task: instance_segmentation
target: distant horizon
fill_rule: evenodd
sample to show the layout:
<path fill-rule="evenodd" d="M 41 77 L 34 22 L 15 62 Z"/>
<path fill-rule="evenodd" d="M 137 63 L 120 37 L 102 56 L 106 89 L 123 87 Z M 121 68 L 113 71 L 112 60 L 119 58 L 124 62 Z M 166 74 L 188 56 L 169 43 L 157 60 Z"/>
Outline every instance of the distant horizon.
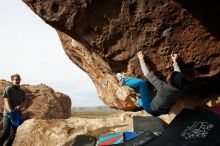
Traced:
<path fill-rule="evenodd" d="M 44 84 L 48 85 L 56 91 L 66 94 L 71 97 L 72 107 L 89 106 L 102 106 L 104 104 L 99 98 L 94 85 L 92 81 L 86 73 L 84 72 L 71 61 L 65 53 L 55 29 L 48 25 L 33 12 L 21 1 L 3 1 L 0 7 L 0 16 L 1 20 L 0 35 L 1 42 L 0 47 L 1 54 L 0 61 L 0 79 L 10 81 L 10 75 L 18 72 L 21 76 L 22 80 L 21 84 L 27 84 L 31 85 Z"/>
<path fill-rule="evenodd" d="M 107 106 L 107 105 L 95 105 L 95 106 L 77 106 L 77 107 L 108 107 L 109 109 L 110 107 Z M 74 107 L 72 107 L 73 109 Z M 111 108 L 112 109 L 112 108 Z"/>

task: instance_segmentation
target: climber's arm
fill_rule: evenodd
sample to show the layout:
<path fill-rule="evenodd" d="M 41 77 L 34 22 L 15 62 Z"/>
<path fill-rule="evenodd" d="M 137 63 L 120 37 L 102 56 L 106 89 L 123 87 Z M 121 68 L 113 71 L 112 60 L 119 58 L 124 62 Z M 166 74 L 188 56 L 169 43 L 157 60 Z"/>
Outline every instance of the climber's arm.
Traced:
<path fill-rule="evenodd" d="M 162 88 L 164 84 L 165 83 L 153 74 L 151 73 L 150 72 L 145 63 L 144 58 L 144 57 L 141 51 L 137 53 L 141 67 L 142 71 L 144 75 L 153 86 L 158 90 Z"/>
<path fill-rule="evenodd" d="M 137 55 L 139 59 L 140 65 L 143 73 L 145 77 L 150 73 L 149 70 L 146 65 L 144 59 L 144 57 L 141 51 L 137 53 Z"/>

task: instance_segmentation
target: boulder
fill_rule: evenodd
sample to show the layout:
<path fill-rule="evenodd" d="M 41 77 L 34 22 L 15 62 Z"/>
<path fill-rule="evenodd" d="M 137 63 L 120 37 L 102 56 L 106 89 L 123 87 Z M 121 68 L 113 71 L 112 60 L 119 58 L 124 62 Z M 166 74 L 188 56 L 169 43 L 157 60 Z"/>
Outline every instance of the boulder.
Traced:
<path fill-rule="evenodd" d="M 132 131 L 132 117 L 136 115 L 146 115 L 146 113 L 140 112 L 127 112 L 123 113 L 117 114 L 113 116 L 100 118 L 90 119 L 72 117 L 68 119 L 55 119 L 49 120 L 35 119 L 27 120 L 18 128 L 17 132 L 16 137 L 13 143 L 13 146 L 19 146 L 23 145 L 28 146 L 55 146 L 53 145 L 60 146 L 71 146 L 75 141 L 76 135 L 87 135 L 94 136 L 98 138 L 101 134 L 105 134 L 111 131 L 119 132 L 120 131 Z"/>
<path fill-rule="evenodd" d="M 168 1 L 158 0 L 129 0 L 125 1 L 121 0 L 62 0 L 22 0 L 35 13 L 47 23 L 56 29 L 60 38 L 64 49 L 69 58 L 78 66 L 87 73 L 94 83 L 100 98 L 107 106 L 125 110 L 132 110 L 137 108 L 134 102 L 131 98 L 135 96 L 130 88 L 120 86 L 115 77 L 115 73 L 120 72 L 124 72 L 127 76 L 134 77 L 144 78 L 140 68 L 136 53 L 142 49 L 145 56 L 145 60 L 150 69 L 157 75 L 164 79 L 166 70 L 171 66 L 170 57 L 171 52 L 178 53 L 180 57 L 179 63 L 183 72 L 191 82 L 191 89 L 195 89 L 198 94 L 203 88 L 201 86 L 208 79 L 219 80 L 220 72 L 220 21 L 218 18 L 220 14 L 220 10 L 218 7 L 218 1 L 204 1 L 198 0 L 188 1 L 172 0 Z M 219 89 L 212 91 L 219 95 Z M 186 99 L 190 102 L 191 98 Z"/>
<path fill-rule="evenodd" d="M 25 91 L 27 97 L 28 103 L 28 108 L 23 111 L 24 116 L 29 119 L 30 118 L 50 119 L 62 119 L 69 118 L 71 114 L 71 102 L 70 97 L 62 93 L 56 92 L 51 88 L 48 86 L 43 84 L 37 85 L 30 85 L 24 84 L 26 85 L 21 85 L 21 89 Z M 10 82 L 4 80 L 0 80 L 0 108 L 2 113 L 3 105 L 3 97 L 2 95 L 5 88 L 10 85 Z"/>

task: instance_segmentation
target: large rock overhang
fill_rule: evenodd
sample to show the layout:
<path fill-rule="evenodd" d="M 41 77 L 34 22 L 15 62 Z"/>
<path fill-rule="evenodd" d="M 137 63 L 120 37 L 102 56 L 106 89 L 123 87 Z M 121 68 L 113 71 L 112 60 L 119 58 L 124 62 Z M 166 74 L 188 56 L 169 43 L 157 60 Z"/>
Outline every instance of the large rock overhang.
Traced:
<path fill-rule="evenodd" d="M 220 63 L 220 21 L 218 18 L 220 11 L 217 0 L 212 1 L 196 0 L 189 1 L 177 0 L 164 1 L 160 0 L 64 0 L 23 0 L 32 10 L 48 24 L 56 29 L 66 53 L 70 59 L 90 76 L 96 86 L 99 96 L 107 106 L 127 110 L 137 109 L 131 97 L 136 95 L 129 87 L 121 87 L 118 83 L 115 77 L 115 72 L 122 72 L 131 77 L 135 77 L 144 78 L 141 72 L 138 60 L 135 56 L 138 51 L 142 50 L 146 56 L 145 60 L 152 71 L 163 79 L 164 77 L 166 68 L 171 67 L 169 54 L 173 51 L 180 55 L 180 66 L 183 72 L 191 82 L 190 92 L 196 90 L 198 94 L 201 90 L 200 84 L 204 87 L 209 87 L 219 81 Z M 162 34 L 168 27 L 172 27 L 170 38 L 163 37 Z M 219 90 L 217 86 L 212 90 L 219 95 Z"/>

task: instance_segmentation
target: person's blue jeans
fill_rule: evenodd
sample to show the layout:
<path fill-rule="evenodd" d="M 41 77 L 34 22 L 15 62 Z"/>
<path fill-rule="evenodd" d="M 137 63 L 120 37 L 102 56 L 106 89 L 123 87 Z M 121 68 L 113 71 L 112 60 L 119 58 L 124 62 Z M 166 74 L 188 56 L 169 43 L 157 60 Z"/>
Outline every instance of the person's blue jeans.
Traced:
<path fill-rule="evenodd" d="M 143 80 L 136 78 L 124 78 L 123 81 L 123 85 L 126 85 L 134 89 L 135 91 L 136 92 L 140 94 L 143 107 L 145 111 L 151 114 L 152 113 L 151 104 L 152 100 L 152 96 L 151 96 L 148 88 L 147 85 L 144 80 Z"/>
<path fill-rule="evenodd" d="M 18 127 L 13 126 L 11 122 L 11 119 L 6 115 L 7 116 L 3 116 L 3 132 L 1 137 L 0 138 L 0 146 L 4 146 L 3 145 L 7 139 L 6 146 L 11 146 L 14 140 L 17 128 Z M 10 131 L 12 127 L 13 132 L 10 136 Z"/>

